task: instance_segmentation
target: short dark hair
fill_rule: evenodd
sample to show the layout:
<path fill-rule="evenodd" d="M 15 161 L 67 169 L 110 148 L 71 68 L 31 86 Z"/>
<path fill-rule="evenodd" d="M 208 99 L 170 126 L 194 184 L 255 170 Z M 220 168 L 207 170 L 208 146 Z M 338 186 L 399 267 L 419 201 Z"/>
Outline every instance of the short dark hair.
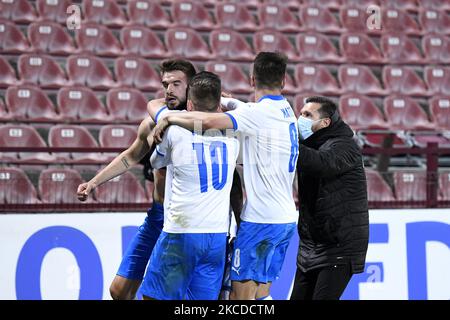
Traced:
<path fill-rule="evenodd" d="M 180 59 L 169 59 L 171 60 L 166 60 L 162 62 L 159 68 L 160 70 L 161 75 L 166 72 L 176 71 L 180 71 L 184 73 L 186 75 L 188 83 L 194 76 L 195 76 L 196 72 L 195 68 L 192 63 L 186 60 Z"/>
<path fill-rule="evenodd" d="M 332 100 L 322 96 L 311 96 L 313 97 L 308 97 L 305 101 L 305 103 L 317 103 L 321 105 L 321 106 L 318 110 L 318 111 L 322 118 L 330 118 L 332 121 L 332 123 L 336 122 L 339 117 L 338 108 L 337 106 Z"/>
<path fill-rule="evenodd" d="M 219 77 L 215 74 L 207 71 L 203 71 L 198 73 L 193 77 L 189 83 L 188 92 L 188 99 L 192 101 L 196 110 L 203 111 L 212 112 L 216 110 L 220 103 L 221 93 L 221 81 Z"/>
<path fill-rule="evenodd" d="M 254 58 L 253 71 L 253 75 L 255 80 L 255 84 L 257 88 L 264 89 L 282 89 L 282 82 L 285 77 L 287 62 L 287 57 L 283 53 L 275 52 L 261 52 Z"/>

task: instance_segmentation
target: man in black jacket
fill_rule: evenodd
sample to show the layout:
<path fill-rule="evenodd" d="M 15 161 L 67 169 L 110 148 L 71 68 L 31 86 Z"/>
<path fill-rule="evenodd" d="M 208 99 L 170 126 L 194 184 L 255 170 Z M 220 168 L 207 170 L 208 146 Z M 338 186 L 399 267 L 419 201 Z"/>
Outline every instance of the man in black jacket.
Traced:
<path fill-rule="evenodd" d="M 340 119 L 336 104 L 324 97 L 310 97 L 306 101 L 298 121 L 300 134 L 299 155 L 297 167 L 300 206 L 298 227 L 300 243 L 297 261 L 297 270 L 291 300 L 335 300 L 339 299 L 353 274 L 363 272 L 368 244 L 369 225 L 366 180 L 361 152 L 353 138 L 353 131 Z"/>

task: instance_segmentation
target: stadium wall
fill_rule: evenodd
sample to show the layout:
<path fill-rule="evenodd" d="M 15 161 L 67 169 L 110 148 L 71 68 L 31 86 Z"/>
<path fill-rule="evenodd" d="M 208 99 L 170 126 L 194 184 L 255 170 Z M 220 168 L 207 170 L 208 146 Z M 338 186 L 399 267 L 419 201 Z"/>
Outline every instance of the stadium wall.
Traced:
<path fill-rule="evenodd" d="M 0 299 L 109 299 L 109 286 L 118 267 L 124 250 L 144 218 L 144 213 L 98 213 L 66 214 L 5 214 L 0 216 Z M 399 209 L 395 210 L 370 210 L 370 241 L 366 264 L 365 273 L 354 276 L 342 298 L 347 299 L 450 299 L 450 209 Z M 273 286 L 273 296 L 277 299 L 285 299 L 289 296 L 295 271 L 295 263 L 298 241 L 297 235 L 290 246 L 280 279 Z"/>

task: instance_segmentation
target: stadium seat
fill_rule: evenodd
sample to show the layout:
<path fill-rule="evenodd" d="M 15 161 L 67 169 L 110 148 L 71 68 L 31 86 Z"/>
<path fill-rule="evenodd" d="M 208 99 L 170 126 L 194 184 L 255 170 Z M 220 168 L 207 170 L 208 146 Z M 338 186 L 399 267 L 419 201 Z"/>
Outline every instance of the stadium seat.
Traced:
<path fill-rule="evenodd" d="M 300 32 L 300 26 L 299 22 L 297 18 L 294 14 L 288 7 L 280 5 L 274 4 L 268 4 L 264 3 L 259 7 L 258 14 L 259 23 L 262 28 L 273 29 L 282 32 Z"/>
<path fill-rule="evenodd" d="M 386 182 L 381 176 L 378 171 L 371 169 L 366 168 L 365 170 L 367 182 L 368 201 L 375 201 L 380 202 L 391 201 L 395 201 L 392 190 Z"/>
<path fill-rule="evenodd" d="M 7 124 L 0 126 L 0 145 L 6 147 L 21 147 L 25 148 L 30 147 L 38 147 L 43 148 L 47 147 L 46 143 L 33 126 L 21 124 Z M 55 156 L 48 153 L 31 151 L 33 152 L 25 152 L 15 153 L 17 152 L 0 153 L 0 158 L 2 161 L 9 160 L 17 161 L 19 160 L 36 163 L 54 163 L 55 159 Z"/>
<path fill-rule="evenodd" d="M 432 10 L 429 9 L 419 10 L 418 18 L 422 28 L 425 33 L 429 33 L 434 32 L 439 33 L 450 34 L 450 19 L 449 15 L 445 13 L 442 9 Z"/>
<path fill-rule="evenodd" d="M 118 88 L 116 89 L 112 89 L 108 91 L 106 99 L 106 103 L 109 111 L 111 115 L 115 120 L 124 121 L 128 121 L 139 122 L 143 120 L 148 114 L 146 108 L 148 100 L 139 90 L 130 88 Z"/>
<path fill-rule="evenodd" d="M 237 31 L 248 32 L 255 32 L 258 28 L 255 18 L 250 12 L 245 4 L 239 3 L 225 3 L 217 2 L 215 9 L 215 14 L 217 21 L 219 27 L 232 29 Z"/>
<path fill-rule="evenodd" d="M 20 29 L 13 23 L 9 21 L 4 19 L 0 19 L 0 51 L 6 53 L 21 53 L 30 51 L 30 46 L 27 39 Z"/>
<path fill-rule="evenodd" d="M 153 203 L 153 197 L 154 183 L 152 181 L 146 180 L 145 181 L 145 188 L 146 194 L 150 202 L 149 205 L 150 207 Z"/>
<path fill-rule="evenodd" d="M 381 3 L 382 7 L 391 8 L 396 8 L 401 10 L 410 11 L 417 11 L 418 7 L 417 1 L 415 0 L 381 0 Z"/>
<path fill-rule="evenodd" d="M 66 121 L 71 122 L 75 121 L 86 122 L 103 122 L 111 120 L 111 118 L 108 114 L 103 104 L 90 88 L 82 86 L 75 86 L 73 87 L 66 87 L 59 89 L 57 97 L 57 102 L 61 117 Z"/>
<path fill-rule="evenodd" d="M 157 2 L 145 0 L 131 0 L 127 2 L 127 11 L 129 16 L 130 22 L 139 24 L 144 25 L 152 29 L 166 29 L 172 26 L 172 23 L 168 14 L 164 10 L 161 5 Z"/>
<path fill-rule="evenodd" d="M 30 180 L 27 176 L 21 169 L 10 167 L 0 167 L 0 204 L 34 204 L 39 203 L 36 190 Z"/>
<path fill-rule="evenodd" d="M 399 201 L 426 201 L 426 191 L 427 185 L 426 172 L 420 171 L 397 171 L 393 173 L 396 198 Z"/>
<path fill-rule="evenodd" d="M 389 129 L 389 124 L 385 121 L 381 111 L 374 103 L 371 99 L 366 96 L 359 94 L 352 93 L 341 96 L 339 102 L 339 108 L 340 114 L 345 122 L 354 130 L 385 130 Z"/>
<path fill-rule="evenodd" d="M 439 187 L 438 200 L 443 201 L 450 201 L 450 172 L 446 171 L 445 172 L 441 172 L 439 176 Z"/>
<path fill-rule="evenodd" d="M 121 86 L 132 87 L 142 90 L 150 91 L 154 91 L 161 88 L 161 79 L 159 75 L 152 66 L 151 66 L 149 62 L 142 58 L 136 57 L 120 57 L 115 60 L 115 72 L 117 81 Z"/>
<path fill-rule="evenodd" d="M 56 113 L 54 105 L 44 92 L 39 87 L 27 85 L 23 85 L 19 86 L 9 86 L 6 92 L 6 103 L 11 115 L 15 120 L 22 121 L 50 121 L 52 122 L 60 120 L 60 116 Z"/>
<path fill-rule="evenodd" d="M 450 67 L 434 66 L 428 66 L 424 68 L 424 78 L 430 94 L 434 94 L 439 93 L 446 95 L 450 95 Z"/>
<path fill-rule="evenodd" d="M 71 54 L 77 52 L 72 39 L 70 36 L 61 25 L 55 22 L 43 21 L 45 22 L 37 22 L 33 23 L 28 26 L 28 37 L 30 42 L 32 46 L 35 51 L 53 54 Z"/>
<path fill-rule="evenodd" d="M 37 14 L 33 6 L 30 1 L 24 0 L 2 0 L 0 3 L 0 17 L 8 20 L 17 22 L 22 23 L 27 23 L 32 22 L 37 20 Z"/>
<path fill-rule="evenodd" d="M 367 28 L 367 20 L 370 14 L 366 12 L 365 7 L 364 9 L 360 7 L 356 6 L 345 5 L 340 8 L 339 14 L 341 23 L 343 28 L 350 32 L 362 33 L 366 33 L 372 31 Z"/>
<path fill-rule="evenodd" d="M 368 66 L 360 65 L 341 65 L 338 69 L 338 77 L 341 88 L 344 92 L 355 92 L 363 94 L 384 95 L 385 91 L 382 87 L 377 77 L 373 74 L 371 70 Z"/>
<path fill-rule="evenodd" d="M 48 21 L 53 21 L 62 24 L 66 24 L 68 16 L 67 10 L 72 3 L 72 1 L 68 0 L 36 0 L 36 5 L 37 11 L 41 20 Z"/>
<path fill-rule="evenodd" d="M 4 122 L 9 121 L 13 118 L 12 117 L 8 110 L 7 110 L 2 98 L 0 98 L 0 121 Z"/>
<path fill-rule="evenodd" d="M 395 62 L 398 63 L 420 63 L 424 60 L 420 51 L 413 41 L 404 34 L 398 33 L 390 33 L 388 34 L 383 34 L 381 38 L 380 43 L 381 50 L 385 59 L 391 63 Z"/>
<path fill-rule="evenodd" d="M 421 33 L 421 29 L 415 19 L 405 11 L 399 9 L 393 8 L 386 8 L 382 10 L 382 32 L 398 32 L 400 29 L 403 34 L 407 34 L 418 35 Z"/>
<path fill-rule="evenodd" d="M 224 2 L 226 1 L 232 3 L 240 3 L 248 7 L 249 8 L 253 9 L 257 9 L 261 4 L 260 0 L 224 0 Z"/>
<path fill-rule="evenodd" d="M 205 65 L 205 70 L 212 72 L 220 76 L 222 83 L 222 89 L 227 92 L 238 93 L 249 93 L 253 91 L 250 85 L 250 81 L 248 77 L 241 69 L 238 64 L 230 62 L 222 62 L 218 61 L 216 62 L 207 62 Z"/>
<path fill-rule="evenodd" d="M 450 63 L 450 38 L 443 35 L 435 34 L 426 34 L 422 39 L 422 49 L 424 53 L 425 59 L 428 63 Z"/>
<path fill-rule="evenodd" d="M 84 126 L 72 125 L 57 125 L 50 128 L 48 136 L 48 142 L 50 147 L 79 148 L 98 148 L 98 145 L 96 141 L 90 133 Z M 92 163 L 103 163 L 106 158 L 99 153 L 82 153 L 78 152 L 66 153 L 58 152 L 56 155 L 59 160 L 69 163 L 79 163 L 83 162 Z"/>
<path fill-rule="evenodd" d="M 431 118 L 432 122 L 436 124 L 438 130 L 450 131 L 450 96 L 442 96 L 438 95 L 433 97 L 429 100 L 429 105 Z"/>
<path fill-rule="evenodd" d="M 299 61 L 299 57 L 296 49 L 289 39 L 286 35 L 280 32 L 272 30 L 265 30 L 257 32 L 253 36 L 253 45 L 255 52 L 268 51 L 272 52 L 277 51 L 283 52 L 288 58 L 290 63 Z"/>
<path fill-rule="evenodd" d="M 307 30 L 317 31 L 322 33 L 327 32 L 341 32 L 341 27 L 335 16 L 325 7 L 317 6 L 302 6 L 299 11 L 299 16 L 302 27 Z"/>
<path fill-rule="evenodd" d="M 347 62 L 358 63 L 380 63 L 384 60 L 378 48 L 375 44 L 366 34 L 358 33 L 346 33 L 341 35 L 340 40 L 340 49 L 341 53 L 344 57 Z"/>
<path fill-rule="evenodd" d="M 389 93 L 401 93 L 407 95 L 427 95 L 427 90 L 426 86 L 424 82 L 419 76 L 412 68 L 395 66 L 388 66 L 384 66 L 382 75 L 384 86 Z"/>
<path fill-rule="evenodd" d="M 220 30 L 215 30 L 210 33 L 210 38 L 209 42 L 212 50 L 213 55 L 215 55 L 216 59 L 224 59 L 238 61 L 253 61 L 255 55 L 250 45 L 246 40 L 244 36 L 237 32 L 229 29 L 218 29 Z"/>
<path fill-rule="evenodd" d="M 386 116 L 391 128 L 394 128 L 398 130 L 434 130 L 434 125 L 428 119 L 427 115 L 418 102 L 411 98 L 411 97 L 399 95 L 390 95 L 384 101 L 384 113 Z"/>
<path fill-rule="evenodd" d="M 320 6 L 325 7 L 331 10 L 337 10 L 344 4 L 344 0 L 302 0 L 303 4 L 305 5 L 316 6 Z"/>
<path fill-rule="evenodd" d="M 143 187 L 134 174 L 130 172 L 125 172 L 125 173 L 112 179 L 104 184 L 96 188 L 96 198 L 98 202 L 103 203 L 148 203 L 145 191 Z"/>
<path fill-rule="evenodd" d="M 43 203 L 54 204 L 80 203 L 77 198 L 77 194 L 76 192 L 79 185 L 84 182 L 79 172 L 74 169 L 68 169 L 50 168 L 42 171 L 39 177 L 39 182 L 38 180 L 40 198 Z M 88 203 L 93 202 L 91 196 L 85 201 Z"/>
<path fill-rule="evenodd" d="M 124 150 L 131 146 L 135 139 L 137 135 L 137 131 L 136 126 L 119 125 L 108 125 L 102 127 L 99 133 L 99 138 L 100 146 L 104 148 L 123 148 Z M 112 161 L 119 153 L 103 153 L 109 159 L 106 161 Z"/>
<path fill-rule="evenodd" d="M 105 26 L 91 22 L 82 24 L 80 29 L 75 30 L 75 36 L 79 49 L 83 52 L 90 53 L 102 56 L 116 56 L 121 55 L 123 51 L 121 45 L 119 41 L 114 35 L 110 29 Z"/>
<path fill-rule="evenodd" d="M 20 78 L 23 83 L 35 84 L 45 88 L 58 88 L 67 84 L 66 74 L 59 64 L 48 55 L 38 54 L 24 54 L 19 57 L 18 64 L 18 70 Z"/>
<path fill-rule="evenodd" d="M 195 1 L 184 0 L 182 1 L 173 1 L 171 8 L 171 13 L 173 20 L 177 26 L 184 26 L 198 30 L 208 31 L 214 28 L 215 24 L 211 16 L 206 8 L 202 4 Z"/>
<path fill-rule="evenodd" d="M 167 57 L 167 52 L 163 43 L 157 35 L 157 34 L 147 27 L 137 25 L 133 25 L 122 28 L 120 35 L 121 42 L 123 46 L 125 54 L 135 54 L 143 57 L 154 58 L 158 58 L 158 59 Z"/>
<path fill-rule="evenodd" d="M 9 86 L 18 84 L 19 82 L 16 76 L 15 70 L 12 67 L 4 57 L 0 56 L 0 87 L 7 87 Z"/>
<path fill-rule="evenodd" d="M 415 146 L 421 148 L 426 148 L 429 143 L 437 143 L 439 147 L 444 148 L 450 148 L 450 139 L 446 138 L 445 136 L 435 132 L 426 133 L 420 132 L 421 133 L 417 133 L 411 134 L 411 139 L 414 145 Z"/>
<path fill-rule="evenodd" d="M 67 58 L 66 66 L 68 75 L 70 80 L 73 84 L 87 86 L 94 89 L 108 89 L 116 86 L 112 74 L 105 64 L 103 63 L 101 59 L 95 56 L 84 54 L 72 55 Z"/>
<path fill-rule="evenodd" d="M 282 93 L 285 94 L 296 94 L 298 91 L 298 89 L 291 75 L 287 72 L 286 71 L 285 84 Z"/>
<path fill-rule="evenodd" d="M 199 33 L 194 30 L 184 27 L 177 27 L 168 29 L 165 34 L 165 42 L 170 56 L 177 57 L 182 57 L 186 59 L 203 60 L 207 60 L 212 57 L 207 43 L 203 39 Z"/>
<path fill-rule="evenodd" d="M 286 0 L 282 1 L 276 0 L 263 0 L 263 3 L 266 4 L 279 5 L 287 7 L 291 9 L 295 10 L 301 5 L 302 1 L 303 0 Z"/>
<path fill-rule="evenodd" d="M 446 11 L 450 11 L 450 2 L 449 4 L 447 0 L 428 0 L 424 1 L 420 1 L 421 6 L 424 8 L 428 9 L 441 10 L 442 12 Z"/>
<path fill-rule="evenodd" d="M 340 90 L 337 82 L 326 66 L 320 65 L 309 65 L 297 64 L 295 68 L 295 80 L 297 84 L 298 90 L 304 92 L 309 91 L 324 94 L 338 95 Z"/>
<path fill-rule="evenodd" d="M 299 53 L 299 57 L 301 61 L 333 62 L 342 62 L 342 59 L 339 55 L 336 48 L 327 36 L 319 33 L 311 32 L 306 33 L 301 33 L 296 36 L 296 43 L 297 49 Z"/>
<path fill-rule="evenodd" d="M 127 24 L 127 20 L 124 12 L 118 4 L 113 0 L 83 0 L 83 11 L 85 20 L 98 23 L 103 25 L 110 26 L 122 26 Z"/>

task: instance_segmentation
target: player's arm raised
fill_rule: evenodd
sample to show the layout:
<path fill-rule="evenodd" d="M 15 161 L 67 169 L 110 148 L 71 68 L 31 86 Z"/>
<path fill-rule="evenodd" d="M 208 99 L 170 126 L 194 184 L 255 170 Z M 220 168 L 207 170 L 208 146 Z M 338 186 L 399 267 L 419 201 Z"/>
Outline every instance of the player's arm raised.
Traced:
<path fill-rule="evenodd" d="M 159 98 L 161 99 L 156 99 L 152 100 L 147 103 L 147 110 L 151 118 L 152 118 L 154 122 L 156 118 L 161 109 L 165 104 L 165 99 L 163 98 Z"/>
<path fill-rule="evenodd" d="M 140 161 L 150 150 L 150 145 L 147 139 L 154 124 L 150 117 L 148 117 L 142 121 L 139 127 L 137 137 L 131 146 L 120 154 L 110 163 L 94 177 L 88 182 L 79 185 L 77 191 L 77 196 L 80 201 L 86 201 L 89 195 L 96 187 L 125 172 Z"/>

